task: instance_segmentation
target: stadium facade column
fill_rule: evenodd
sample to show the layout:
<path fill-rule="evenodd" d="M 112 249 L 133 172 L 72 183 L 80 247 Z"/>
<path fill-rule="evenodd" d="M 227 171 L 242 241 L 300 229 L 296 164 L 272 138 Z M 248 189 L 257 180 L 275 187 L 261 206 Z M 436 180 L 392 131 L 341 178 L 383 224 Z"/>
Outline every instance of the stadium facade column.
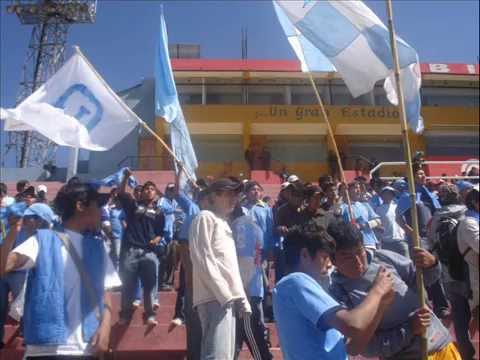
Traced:
<path fill-rule="evenodd" d="M 246 120 L 244 121 L 243 122 L 242 130 L 243 144 L 243 150 L 246 151 L 249 147 L 251 143 L 251 129 L 252 127 L 251 120 Z"/>

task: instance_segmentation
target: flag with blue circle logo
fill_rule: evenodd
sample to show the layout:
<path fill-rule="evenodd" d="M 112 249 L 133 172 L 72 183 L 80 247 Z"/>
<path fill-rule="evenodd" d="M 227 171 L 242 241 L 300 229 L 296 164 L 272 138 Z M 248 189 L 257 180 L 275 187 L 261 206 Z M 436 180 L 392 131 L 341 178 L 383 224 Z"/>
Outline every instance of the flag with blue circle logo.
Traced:
<path fill-rule="evenodd" d="M 95 151 L 106 151 L 115 145 L 137 126 L 139 119 L 115 93 L 101 77 L 80 51 L 76 51 L 64 65 L 44 84 L 22 102 L 14 109 L 1 109 L 0 118 L 5 119 L 5 131 L 36 131 L 59 145 L 67 146 Z"/>

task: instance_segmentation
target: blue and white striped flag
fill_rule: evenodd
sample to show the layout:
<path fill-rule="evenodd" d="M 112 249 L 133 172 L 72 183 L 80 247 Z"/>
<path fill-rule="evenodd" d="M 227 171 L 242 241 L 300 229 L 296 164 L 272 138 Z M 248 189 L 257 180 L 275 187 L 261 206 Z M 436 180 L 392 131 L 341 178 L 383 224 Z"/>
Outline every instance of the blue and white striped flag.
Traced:
<path fill-rule="evenodd" d="M 394 76 L 394 67 L 388 30 L 378 17 L 361 1 L 320 0 L 291 1 L 287 0 L 274 0 L 274 6 L 280 22 L 290 42 L 302 64 L 302 71 L 331 71 L 335 69 L 340 73 L 353 97 L 357 97 L 373 90 L 376 82 L 385 78 L 384 88 L 389 101 L 394 105 L 398 105 L 398 100 Z M 422 133 L 424 126 L 420 113 L 421 107 L 420 91 L 421 83 L 421 73 L 417 52 L 397 35 L 397 42 L 407 117 L 410 126 L 415 133 Z M 330 69 L 327 65 L 326 58 L 330 63 Z"/>
<path fill-rule="evenodd" d="M 178 160 L 183 163 L 185 171 L 195 180 L 195 171 L 198 166 L 197 160 L 190 136 L 179 101 L 169 56 L 167 30 L 162 10 L 160 21 L 160 31 L 159 38 L 156 49 L 155 70 L 155 104 L 156 116 L 162 117 L 169 123 L 172 149 Z"/>

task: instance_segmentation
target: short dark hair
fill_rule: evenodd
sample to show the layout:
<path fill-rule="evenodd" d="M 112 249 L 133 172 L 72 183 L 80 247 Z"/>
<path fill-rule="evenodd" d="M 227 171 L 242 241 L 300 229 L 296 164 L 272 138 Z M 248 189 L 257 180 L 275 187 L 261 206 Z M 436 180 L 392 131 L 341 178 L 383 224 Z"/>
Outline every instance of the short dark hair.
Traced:
<path fill-rule="evenodd" d="M 338 222 L 332 222 L 328 227 L 328 234 L 332 237 L 335 244 L 335 251 L 351 249 L 363 244 L 363 238 L 362 234 L 359 229 L 352 224 L 348 223 Z"/>
<path fill-rule="evenodd" d="M 300 253 L 303 248 L 306 248 L 310 256 L 313 258 L 318 251 L 323 251 L 331 255 L 334 253 L 335 249 L 334 241 L 326 231 L 307 231 L 304 229 L 295 229 L 290 231 L 286 238 L 284 243 L 285 259 L 287 267 L 291 270 L 294 270 L 299 265 L 300 259 Z"/>
<path fill-rule="evenodd" d="M 21 180 L 19 180 L 16 184 L 16 189 L 18 193 L 22 192 L 25 188 L 28 183 L 29 185 L 29 181 L 25 179 Z"/>
<path fill-rule="evenodd" d="M 54 200 L 54 209 L 61 217 L 63 221 L 70 219 L 75 214 L 77 202 L 80 202 L 87 207 L 92 201 L 96 201 L 100 207 L 102 205 L 108 200 L 109 194 L 100 194 L 94 186 L 77 181 L 73 181 L 63 186 L 58 192 Z"/>
<path fill-rule="evenodd" d="M 244 188 L 244 192 L 246 193 L 250 191 L 254 186 L 258 186 L 262 191 L 264 190 L 262 186 L 256 181 L 249 181 L 245 184 Z"/>
<path fill-rule="evenodd" d="M 0 185 L 0 195 L 3 196 L 7 195 L 8 189 L 7 190 L 7 185 L 5 183 L 1 182 Z"/>
<path fill-rule="evenodd" d="M 479 193 L 476 189 L 472 189 L 467 195 L 465 199 L 465 204 L 469 210 L 476 210 L 474 206 L 474 202 L 477 202 L 478 204 L 479 198 Z"/>
<path fill-rule="evenodd" d="M 146 181 L 143 185 L 142 190 L 149 186 L 153 186 L 156 190 L 157 188 L 154 182 L 149 180 L 150 181 Z"/>
<path fill-rule="evenodd" d="M 442 206 L 460 204 L 460 194 L 458 189 L 456 185 L 454 184 L 450 184 L 446 183 L 448 184 L 442 184 L 439 188 L 439 199 Z"/>

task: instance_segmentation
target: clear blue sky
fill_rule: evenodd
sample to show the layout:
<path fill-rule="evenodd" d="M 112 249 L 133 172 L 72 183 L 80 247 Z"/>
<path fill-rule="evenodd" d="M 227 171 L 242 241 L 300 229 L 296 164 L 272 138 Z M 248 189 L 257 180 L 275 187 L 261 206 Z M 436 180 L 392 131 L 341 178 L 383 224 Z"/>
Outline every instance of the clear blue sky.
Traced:
<path fill-rule="evenodd" d="M 131 1 L 98 0 L 96 24 L 87 25 L 74 25 L 69 32 L 68 45 L 77 44 L 114 90 L 121 90 L 139 83 L 142 78 L 152 76 L 153 68 L 154 45 L 159 25 L 160 2 L 164 4 L 164 8 L 170 43 L 200 43 L 202 58 L 239 58 L 241 53 L 240 42 L 241 27 L 248 27 L 249 58 L 266 59 L 294 59 L 295 55 L 291 50 L 276 18 L 271 2 L 250 0 L 238 1 L 223 0 L 219 1 Z M 457 63 L 478 63 L 479 45 L 479 0 L 395 0 L 394 9 L 397 33 L 417 50 L 422 62 Z M 14 107 L 18 85 L 31 31 L 31 27 L 21 25 L 15 15 L 6 14 L 5 8 L 11 1 L 0 0 L 0 103 L 2 107 Z M 368 0 L 367 4 L 386 23 L 385 2 L 380 0 Z"/>
<path fill-rule="evenodd" d="M 295 57 L 281 31 L 270 1 L 223 1 L 163 1 L 170 43 L 200 43 L 202 56 L 206 58 L 240 58 L 240 28 L 247 25 L 249 33 L 249 57 L 268 59 L 291 59 Z M 97 69 L 114 89 L 120 90 L 138 83 L 141 79 L 153 75 L 154 44 L 157 33 L 160 1 L 127 1 L 99 0 L 96 23 L 92 25 L 76 25 L 71 27 L 68 44 L 78 44 Z M 397 0 L 394 4 L 397 32 L 419 52 L 421 62 L 447 62 L 476 63 L 479 52 L 479 0 L 431 0 L 427 1 Z M 15 15 L 6 14 L 5 7 L 10 1 L 1 0 L 0 31 L 0 59 L 1 105 L 6 108 L 14 105 L 23 63 L 31 31 L 30 27 L 21 25 Z M 386 12 L 384 0 L 366 2 L 385 22 Z"/>

